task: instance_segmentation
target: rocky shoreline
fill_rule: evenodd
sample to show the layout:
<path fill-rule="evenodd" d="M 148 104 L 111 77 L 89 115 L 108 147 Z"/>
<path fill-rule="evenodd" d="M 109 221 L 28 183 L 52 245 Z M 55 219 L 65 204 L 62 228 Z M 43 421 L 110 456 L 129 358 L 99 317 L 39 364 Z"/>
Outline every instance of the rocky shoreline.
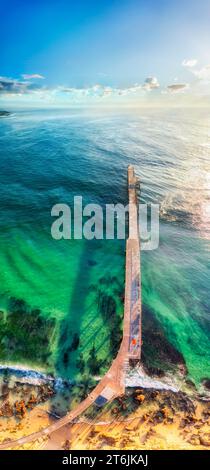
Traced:
<path fill-rule="evenodd" d="M 209 401 L 208 403 L 198 399 L 193 399 L 185 393 L 150 389 L 138 388 L 127 390 L 124 396 L 116 399 L 100 417 L 101 423 L 96 424 L 86 436 L 82 448 L 87 449 L 166 449 L 208 449 L 210 445 L 210 420 Z M 94 418 L 94 409 L 86 411 L 86 418 L 88 421 Z M 76 444 L 75 442 L 71 442 L 72 449 Z M 113 428 L 113 418 L 116 422 Z"/>
<path fill-rule="evenodd" d="M 84 436 L 84 440 L 81 448 L 88 449 L 94 448 L 99 449 L 120 449 L 143 448 L 147 449 L 192 448 L 208 448 L 210 444 L 210 424 L 209 399 L 198 393 L 187 393 L 180 390 L 157 388 L 157 378 L 148 377 L 145 372 L 148 382 L 146 387 L 132 387 L 131 383 L 124 396 L 120 397 L 109 403 L 101 410 L 94 406 L 90 407 L 79 419 L 76 425 L 75 439 L 69 444 L 69 448 L 77 448 L 77 438 L 80 427 L 87 423 L 87 432 Z M 33 431 L 43 429 L 52 422 L 65 414 L 70 403 L 70 398 L 75 392 L 75 386 L 64 384 L 57 390 L 55 386 L 56 382 L 52 376 L 48 376 L 40 372 L 11 367 L 7 368 L 7 374 L 3 373 L 1 365 L 0 442 L 5 442 L 29 434 L 33 428 Z M 66 410 L 61 411 L 61 403 L 57 397 L 62 395 L 62 402 L 66 401 Z M 13 371 L 20 372 L 15 378 L 8 373 L 8 369 Z M 35 383 L 27 383 L 27 374 L 34 379 Z M 65 440 L 60 447 L 67 448 Z M 32 448 L 37 448 L 37 443 L 33 443 Z M 111 425 L 114 419 L 115 424 L 114 429 Z M 158 379 L 160 386 L 163 379 Z M 97 423 L 90 426 L 88 423 Z M 78 399 L 78 388 L 76 394 Z"/>
<path fill-rule="evenodd" d="M 65 435 L 68 436 L 69 426 L 58 432 L 57 443 L 60 447 L 67 450 L 80 448 L 85 449 L 190 449 L 208 449 L 210 445 L 210 418 L 209 403 L 190 397 L 185 393 L 178 391 L 137 388 L 128 388 L 124 396 L 116 399 L 100 410 L 93 405 L 81 416 L 71 429 L 71 439 L 65 439 Z M 44 406 L 54 395 L 54 390 L 47 385 L 37 387 L 35 396 L 31 387 L 24 388 L 25 398 L 21 400 L 14 402 L 12 407 L 7 401 L 6 388 L 4 392 L 4 401 L 0 407 L 0 439 L 1 443 L 21 437 L 30 433 L 33 426 L 34 431 L 43 429 L 58 418 L 53 412 L 49 413 L 49 409 Z M 29 448 L 26 444 L 23 449 L 38 449 L 41 444 L 48 445 L 45 437 L 37 442 L 32 443 Z M 5 427 L 5 420 L 9 425 Z M 80 434 L 83 436 L 81 441 Z"/>

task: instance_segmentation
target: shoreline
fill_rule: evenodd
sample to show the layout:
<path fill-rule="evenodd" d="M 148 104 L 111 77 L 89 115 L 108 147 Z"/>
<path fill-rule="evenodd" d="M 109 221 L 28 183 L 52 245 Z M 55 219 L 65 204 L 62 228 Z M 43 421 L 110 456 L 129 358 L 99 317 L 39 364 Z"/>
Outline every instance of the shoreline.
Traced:
<path fill-rule="evenodd" d="M 184 392 L 188 395 L 198 397 L 202 395 L 204 399 L 210 400 L 210 392 L 201 382 L 198 388 L 188 385 L 186 377 L 177 372 L 177 373 L 173 375 L 169 372 L 160 378 L 154 375 L 149 375 L 141 364 L 133 369 L 126 378 L 126 388 L 136 388 L 141 387 L 145 389 L 151 389 L 163 391 L 170 391 L 174 393 Z M 43 368 L 34 369 L 24 364 L 0 364 L 0 379 L 6 372 L 10 377 L 15 376 L 22 379 L 21 382 L 27 384 L 33 385 L 35 386 L 45 384 L 49 384 L 53 385 L 55 390 L 63 389 L 68 386 L 72 387 L 75 386 L 81 386 L 81 383 L 73 380 L 56 377 L 52 374 L 45 373 Z M 100 381 L 100 377 L 95 378 L 96 382 Z"/>
<path fill-rule="evenodd" d="M 59 385 L 65 384 L 74 385 L 73 381 L 68 380 L 53 376 L 52 374 L 49 374 L 40 368 L 34 369 L 24 364 L 9 364 L 0 364 L 0 378 L 6 371 L 10 376 L 15 375 L 18 377 L 26 378 L 25 383 L 29 383 L 33 385 L 40 385 L 43 383 L 53 383 L 57 389 Z"/>

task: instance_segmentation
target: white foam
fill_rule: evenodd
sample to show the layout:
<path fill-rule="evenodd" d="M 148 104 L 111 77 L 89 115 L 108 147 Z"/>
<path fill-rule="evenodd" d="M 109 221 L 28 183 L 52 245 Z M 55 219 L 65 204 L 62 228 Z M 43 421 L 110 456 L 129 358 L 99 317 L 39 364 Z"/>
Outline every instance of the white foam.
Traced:
<path fill-rule="evenodd" d="M 125 380 L 126 387 L 139 387 L 152 389 L 163 390 L 169 390 L 174 392 L 178 392 L 180 389 L 178 385 L 179 384 L 174 383 L 169 375 L 166 375 L 163 379 L 159 380 L 160 379 L 155 379 L 147 375 L 141 366 L 139 366 L 128 373 Z"/>

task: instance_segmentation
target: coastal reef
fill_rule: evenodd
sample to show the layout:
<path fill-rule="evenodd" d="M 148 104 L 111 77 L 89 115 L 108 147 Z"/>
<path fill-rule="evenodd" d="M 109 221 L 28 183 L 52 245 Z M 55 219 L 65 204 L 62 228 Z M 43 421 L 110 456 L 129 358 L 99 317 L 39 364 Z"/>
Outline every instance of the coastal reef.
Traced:
<path fill-rule="evenodd" d="M 0 310 L 0 361 L 15 362 L 21 361 L 40 365 L 44 363 L 48 366 L 50 365 L 51 348 L 50 347 L 52 337 L 55 332 L 55 321 L 52 319 L 45 319 L 40 309 L 31 309 L 24 300 L 11 297 L 8 303 L 8 307 L 6 312 Z"/>

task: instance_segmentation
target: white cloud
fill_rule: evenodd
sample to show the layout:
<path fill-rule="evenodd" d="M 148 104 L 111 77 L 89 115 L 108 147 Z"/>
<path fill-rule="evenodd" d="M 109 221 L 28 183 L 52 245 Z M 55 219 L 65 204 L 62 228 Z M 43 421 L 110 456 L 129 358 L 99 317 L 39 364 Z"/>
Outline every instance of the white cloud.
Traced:
<path fill-rule="evenodd" d="M 206 82 L 210 81 L 210 64 L 207 65 L 203 67 L 199 70 L 193 70 L 192 73 L 200 80 L 206 81 Z"/>
<path fill-rule="evenodd" d="M 117 88 L 109 86 L 105 86 L 100 84 L 96 84 L 92 86 L 84 88 L 64 87 L 58 87 L 57 90 L 58 91 L 62 93 L 74 94 L 76 96 L 80 96 L 84 95 L 89 96 L 101 98 L 99 97 L 107 97 L 111 95 L 114 96 L 125 96 L 131 94 L 138 93 L 143 88 L 141 84 L 136 83 L 134 85 L 122 88 Z"/>
<path fill-rule="evenodd" d="M 114 89 L 114 92 L 121 96 L 123 96 L 131 94 L 135 94 L 142 90 L 142 85 L 137 83 L 133 85 L 128 87 L 122 88 L 118 88 Z"/>
<path fill-rule="evenodd" d="M 4 95 L 6 97 L 17 95 L 17 96 L 28 95 L 34 96 L 34 98 L 40 96 L 44 98 L 56 100 L 81 102 L 85 99 L 94 99 L 98 100 L 113 97 L 139 96 L 139 95 L 157 88 L 160 86 L 156 77 L 147 77 L 143 84 L 137 83 L 123 87 L 114 87 L 97 83 L 88 87 L 81 87 L 57 86 L 53 88 L 45 87 L 32 79 L 45 78 L 41 75 L 37 74 L 22 74 L 23 80 L 4 77 L 0 77 L 0 95 Z"/>
<path fill-rule="evenodd" d="M 108 96 L 112 95 L 113 91 L 111 87 L 107 86 L 105 86 L 103 90 L 103 96 Z"/>
<path fill-rule="evenodd" d="M 22 78 L 25 80 L 36 79 L 45 79 L 45 77 L 43 75 L 39 74 L 22 74 Z"/>
<path fill-rule="evenodd" d="M 183 59 L 182 65 L 185 67 L 191 68 L 195 66 L 197 63 L 197 59 L 185 59 L 184 61 Z"/>
<path fill-rule="evenodd" d="M 156 77 L 147 77 L 145 80 L 143 87 L 144 89 L 149 91 L 153 89 L 159 88 L 159 86 L 160 86 L 158 81 Z"/>
<path fill-rule="evenodd" d="M 167 88 L 168 92 L 173 93 L 179 93 L 184 91 L 189 88 L 189 84 L 170 84 L 172 85 L 168 85 Z"/>
<path fill-rule="evenodd" d="M 199 81 L 205 84 L 208 84 L 210 81 L 210 64 L 208 64 L 199 69 L 195 68 L 194 68 L 197 62 L 197 61 L 192 59 L 192 60 L 187 61 L 183 61 L 183 63 L 182 64 L 189 68 L 191 72 L 197 79 Z"/>
<path fill-rule="evenodd" d="M 22 82 L 16 79 L 12 79 L 7 77 L 0 77 L 0 93 L 3 94 L 11 94 L 15 95 L 16 94 L 20 94 L 27 93 L 28 87 L 28 82 Z"/>

